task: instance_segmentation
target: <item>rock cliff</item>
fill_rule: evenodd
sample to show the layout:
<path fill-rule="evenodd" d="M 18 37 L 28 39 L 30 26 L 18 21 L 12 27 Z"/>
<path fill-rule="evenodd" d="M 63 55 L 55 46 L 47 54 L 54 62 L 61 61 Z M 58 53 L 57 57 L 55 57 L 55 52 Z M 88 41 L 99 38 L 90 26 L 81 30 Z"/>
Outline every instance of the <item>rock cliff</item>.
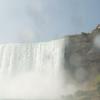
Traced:
<path fill-rule="evenodd" d="M 68 62 L 68 64 L 67 69 L 68 67 L 73 77 L 77 80 L 82 82 L 88 79 L 89 80 L 93 79 L 93 77 L 94 77 L 98 74 L 100 73 L 100 48 L 96 47 L 96 45 L 94 44 L 96 37 L 98 37 L 100 34 L 100 28 L 98 27 L 97 26 L 94 30 L 89 33 L 82 32 L 80 35 L 75 35 L 69 36 L 69 43 L 67 51 L 65 48 L 65 53 L 66 51 L 68 55 L 67 56 L 67 61 L 64 62 Z"/>

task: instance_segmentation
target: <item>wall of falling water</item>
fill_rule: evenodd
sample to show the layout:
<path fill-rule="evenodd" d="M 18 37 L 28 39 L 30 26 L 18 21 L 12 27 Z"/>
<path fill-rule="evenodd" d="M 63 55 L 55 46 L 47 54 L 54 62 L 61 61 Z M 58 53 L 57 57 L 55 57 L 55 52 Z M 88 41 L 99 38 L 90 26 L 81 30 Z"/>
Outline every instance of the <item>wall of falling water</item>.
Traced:
<path fill-rule="evenodd" d="M 63 60 L 61 60 L 63 56 L 62 54 L 63 52 L 63 47 L 64 39 L 63 39 L 59 41 L 57 41 L 57 40 L 46 43 L 40 43 L 36 44 L 32 43 L 24 44 L 25 43 L 19 44 L 21 43 L 13 44 L 0 44 L 0 73 L 11 74 L 12 74 L 28 71 L 32 71 L 33 69 L 33 72 L 45 73 L 50 74 L 50 73 L 56 75 L 60 69 Z"/>
<path fill-rule="evenodd" d="M 52 99 L 61 97 L 63 94 L 64 93 L 68 93 L 72 92 L 73 87 L 65 92 L 66 85 L 65 87 L 64 82 L 64 76 L 63 72 L 64 68 L 64 57 L 65 43 L 65 39 L 59 39 L 61 40 L 56 40 L 49 42 L 45 43 L 25 43 L 5 44 L 0 44 L 0 98 L 29 98 L 40 99 L 47 98 Z"/>

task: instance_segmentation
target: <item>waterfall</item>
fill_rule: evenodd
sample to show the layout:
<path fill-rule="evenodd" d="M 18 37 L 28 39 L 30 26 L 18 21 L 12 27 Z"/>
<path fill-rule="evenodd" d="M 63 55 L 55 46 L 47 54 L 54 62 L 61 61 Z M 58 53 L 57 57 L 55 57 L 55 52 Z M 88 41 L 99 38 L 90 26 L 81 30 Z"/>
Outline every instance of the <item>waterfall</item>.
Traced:
<path fill-rule="evenodd" d="M 45 43 L 17 43 L 13 44 L 15 43 L 9 44 L 11 43 L 5 44 L 0 44 L 0 73 L 12 74 L 17 73 L 23 71 L 29 71 L 31 70 L 43 73 L 45 72 L 49 74 L 49 73 L 53 74 L 57 74 L 60 69 L 60 68 L 62 64 L 62 60 L 63 60 L 61 56 L 63 55 L 63 44 L 64 39 L 63 39 L 59 41 L 57 41 L 57 40 Z"/>
<path fill-rule="evenodd" d="M 65 39 L 59 39 L 61 40 L 56 40 L 48 42 L 40 43 L 16 43 L 0 44 L 0 98 L 33 98 L 38 99 L 49 98 L 57 98 L 62 95 L 63 89 L 63 80 L 64 60 L 64 53 Z"/>

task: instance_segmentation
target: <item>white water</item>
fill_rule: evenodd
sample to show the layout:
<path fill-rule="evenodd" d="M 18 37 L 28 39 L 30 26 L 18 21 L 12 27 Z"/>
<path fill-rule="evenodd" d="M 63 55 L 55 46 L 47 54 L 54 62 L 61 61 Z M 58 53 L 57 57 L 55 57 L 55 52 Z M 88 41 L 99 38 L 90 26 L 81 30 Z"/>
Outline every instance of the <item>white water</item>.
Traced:
<path fill-rule="evenodd" d="M 10 44 L 0 44 L 0 98 L 22 98 L 27 99 L 25 98 L 40 99 L 51 99 L 60 98 L 65 92 L 68 93 L 72 92 L 72 88 L 68 87 L 66 92 L 65 87 L 63 81 L 64 80 L 65 80 L 63 75 L 64 65 L 63 67 L 64 55 L 64 39 L 60 39 L 62 40 L 57 40 L 45 43 L 41 43 L 35 44 L 31 43 L 27 44 L 20 43 Z"/>

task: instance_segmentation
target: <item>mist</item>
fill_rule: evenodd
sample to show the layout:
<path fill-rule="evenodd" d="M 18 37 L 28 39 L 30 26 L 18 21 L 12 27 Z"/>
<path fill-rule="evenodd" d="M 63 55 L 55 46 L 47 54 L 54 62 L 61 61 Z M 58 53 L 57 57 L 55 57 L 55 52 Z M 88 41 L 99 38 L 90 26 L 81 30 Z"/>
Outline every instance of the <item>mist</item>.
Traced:
<path fill-rule="evenodd" d="M 62 82 L 59 78 L 52 76 L 43 76 L 41 73 L 40 75 L 37 73 L 30 72 L 28 73 L 23 73 L 15 77 L 7 76 L 0 77 L 0 96 L 1 100 L 3 98 L 10 99 L 8 98 L 18 99 L 16 98 L 25 99 L 59 99 L 66 95 L 74 93 L 77 89 L 76 88 L 73 84 L 71 85 L 72 84 L 66 85 L 68 84 L 60 83 Z"/>
<path fill-rule="evenodd" d="M 0 98 L 3 99 L 7 98 L 7 99 L 11 98 L 34 99 L 58 99 L 62 98 L 67 95 L 72 94 L 78 89 L 76 85 L 73 83 L 71 83 L 71 79 L 65 73 L 66 71 L 64 67 L 64 60 L 65 62 L 64 56 L 65 44 L 67 47 L 68 43 L 68 39 L 62 39 L 41 43 L 16 43 L 0 44 L 0 62 L 1 60 L 0 67 Z M 66 44 L 65 42 L 66 40 Z"/>

